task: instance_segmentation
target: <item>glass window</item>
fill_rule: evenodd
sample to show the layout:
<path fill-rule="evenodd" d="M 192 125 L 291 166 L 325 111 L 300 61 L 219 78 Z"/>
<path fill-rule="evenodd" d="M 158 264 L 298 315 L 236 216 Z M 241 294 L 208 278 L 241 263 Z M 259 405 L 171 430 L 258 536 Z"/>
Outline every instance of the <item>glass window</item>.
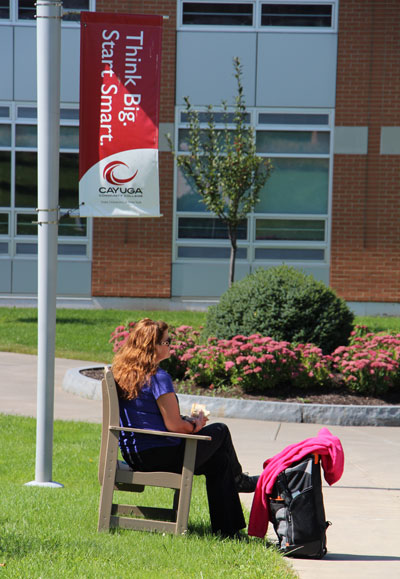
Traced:
<path fill-rule="evenodd" d="M 8 254 L 8 243 L 4 242 L 0 243 L 0 254 Z"/>
<path fill-rule="evenodd" d="M 0 213 L 0 235 L 8 235 L 9 231 L 9 214 L 7 213 Z"/>
<path fill-rule="evenodd" d="M 78 153 L 60 153 L 60 165 L 59 188 L 59 203 L 61 208 L 77 208 L 79 204 L 78 196 L 79 176 L 79 157 Z"/>
<path fill-rule="evenodd" d="M 60 111 L 60 118 L 64 120 L 79 120 L 79 109 L 73 109 L 61 108 Z"/>
<path fill-rule="evenodd" d="M 330 144 L 330 132 L 308 131 L 257 131 L 256 136 L 256 142 L 257 152 L 261 153 L 278 154 L 282 153 L 295 154 L 329 154 Z"/>
<path fill-rule="evenodd" d="M 18 3 L 18 19 L 22 20 L 31 19 L 33 20 L 35 16 L 36 12 L 36 5 L 35 7 L 36 1 L 34 0 L 19 0 Z"/>
<path fill-rule="evenodd" d="M 82 244 L 59 244 L 58 247 L 58 255 L 86 255 L 86 245 Z"/>
<path fill-rule="evenodd" d="M 23 214 L 19 213 L 21 214 L 17 214 L 17 235 L 26 236 L 37 236 L 37 214 Z"/>
<path fill-rule="evenodd" d="M 178 169 L 177 174 L 177 211 L 186 211 L 207 212 L 207 209 L 200 196 L 190 185 L 180 169 Z"/>
<path fill-rule="evenodd" d="M 190 151 L 189 140 L 189 129 L 179 129 L 178 136 L 178 151 Z M 217 138 L 218 142 L 218 145 L 223 151 L 226 140 L 233 137 L 233 133 L 228 133 L 223 129 L 216 131 Z M 207 129 L 202 129 L 200 132 L 200 146 L 202 147 L 206 146 L 209 141 Z"/>
<path fill-rule="evenodd" d="M 295 4 L 269 3 L 262 6 L 261 26 L 267 26 L 290 27 L 331 27 L 332 23 L 332 5 L 326 4 Z"/>
<path fill-rule="evenodd" d="M 185 258 L 198 258 L 221 259 L 229 259 L 231 250 L 230 251 L 230 247 L 212 247 L 202 246 L 193 247 L 180 246 L 178 249 L 178 257 Z M 238 248 L 236 255 L 237 259 L 247 259 L 247 249 L 243 248 Z"/>
<path fill-rule="evenodd" d="M 10 116 L 10 108 L 7 106 L 0 106 L 0 117 L 3 118 L 9 118 Z"/>
<path fill-rule="evenodd" d="M 215 112 L 215 110 L 212 114 L 215 123 L 226 124 L 234 124 L 235 115 L 234 113 L 224 112 Z M 211 116 L 209 112 L 198 112 L 198 118 L 200 123 L 209 123 Z M 181 112 L 181 122 L 189 122 L 189 115 L 185 112 Z M 244 114 L 244 123 L 250 123 L 251 117 L 249 113 Z"/>
<path fill-rule="evenodd" d="M 325 222 L 313 220 L 295 220 L 273 219 L 256 219 L 256 240 L 259 241 L 267 240 L 272 241 L 276 240 L 293 241 L 324 241 L 325 237 Z"/>
<path fill-rule="evenodd" d="M 86 236 L 87 232 L 87 223 L 86 219 L 78 216 L 74 216 L 64 217 L 61 216 L 59 221 L 58 232 L 59 236 L 79 237 Z"/>
<path fill-rule="evenodd" d="M 0 151 L 0 206 L 5 207 L 9 207 L 11 200 L 10 194 L 11 188 L 11 151 Z"/>
<path fill-rule="evenodd" d="M 198 25 L 231 26 L 252 26 L 253 22 L 253 7 L 251 3 L 234 3 L 230 4 L 226 3 L 187 2 L 183 2 L 182 15 L 182 23 L 185 25 Z"/>
<path fill-rule="evenodd" d="M 260 113 L 258 117 L 259 124 L 288 125 L 329 125 L 329 114 L 313 114 L 291 113 Z"/>
<path fill-rule="evenodd" d="M 11 125 L 1 124 L 0 125 L 0 146 L 3 147 L 10 147 L 11 145 Z"/>
<path fill-rule="evenodd" d="M 63 0 L 63 21 L 80 21 L 80 11 L 85 10 L 85 11 L 89 10 L 89 0 Z"/>
<path fill-rule="evenodd" d="M 37 152 L 16 152 L 16 170 L 15 189 L 16 207 L 37 207 Z M 78 154 L 64 153 L 60 153 L 59 192 L 59 205 L 63 208 L 73 208 L 78 207 Z"/>
<path fill-rule="evenodd" d="M 260 201 L 255 209 L 257 213 L 320 214 L 326 214 L 328 209 L 329 169 L 329 159 L 278 158 L 271 158 L 273 169 L 270 177 L 260 193 Z"/>
<path fill-rule="evenodd" d="M 16 124 L 16 147 L 26 147 L 37 148 L 37 125 L 28 125 Z M 60 126 L 60 147 L 66 149 L 79 149 L 79 127 L 75 126 Z M 1 125 L 0 126 L 0 140 L 1 138 Z"/>
<path fill-rule="evenodd" d="M 9 0 L 0 0 L 0 19 L 9 19 L 10 17 L 10 9 Z"/>
<path fill-rule="evenodd" d="M 63 0 L 63 8 L 64 12 L 73 11 L 78 11 L 78 14 L 63 14 L 63 20 L 71 21 L 80 21 L 80 16 L 79 11 L 84 10 L 89 10 L 89 0 Z M 36 9 L 36 0 L 19 0 L 18 13 L 18 18 L 24 20 L 31 19 L 35 19 Z"/>
<path fill-rule="evenodd" d="M 227 225 L 219 219 L 212 218 L 180 217 L 178 225 L 178 238 L 183 239 L 228 239 L 228 232 Z M 237 236 L 238 239 L 243 240 L 247 239 L 247 220 L 243 220 L 238 227 Z"/>
<path fill-rule="evenodd" d="M 15 155 L 16 160 L 15 179 L 15 203 L 16 207 L 37 207 L 37 152 L 22 152 L 18 151 Z"/>
<path fill-rule="evenodd" d="M 20 242 L 16 244 L 16 254 L 19 255 L 37 255 L 38 250 L 37 248 L 37 244 L 35 243 L 30 243 Z"/>
<path fill-rule="evenodd" d="M 37 148 L 37 125 L 26 125 L 16 124 L 16 147 L 26 147 Z"/>
<path fill-rule="evenodd" d="M 320 261 L 324 259 L 324 249 L 305 249 L 301 248 L 297 249 L 279 248 L 255 248 L 255 260 L 288 260 L 292 261 L 297 260 L 301 261 L 316 260 Z"/>
<path fill-rule="evenodd" d="M 60 126 L 60 147 L 66 149 L 79 149 L 79 126 Z"/>
<path fill-rule="evenodd" d="M 21 107 L 17 107 L 17 118 L 28 119 L 36 119 L 37 117 L 37 108 L 35 107 L 27 107 L 19 106 Z"/>

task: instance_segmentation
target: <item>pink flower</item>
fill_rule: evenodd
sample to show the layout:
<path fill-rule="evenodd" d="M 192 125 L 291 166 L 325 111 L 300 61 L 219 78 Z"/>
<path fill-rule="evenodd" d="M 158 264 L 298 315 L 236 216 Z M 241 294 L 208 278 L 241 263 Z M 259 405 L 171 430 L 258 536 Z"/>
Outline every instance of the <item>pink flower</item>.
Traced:
<path fill-rule="evenodd" d="M 228 362 L 225 362 L 225 370 L 227 371 L 231 368 L 235 366 L 234 362 L 230 361 L 226 361 Z"/>

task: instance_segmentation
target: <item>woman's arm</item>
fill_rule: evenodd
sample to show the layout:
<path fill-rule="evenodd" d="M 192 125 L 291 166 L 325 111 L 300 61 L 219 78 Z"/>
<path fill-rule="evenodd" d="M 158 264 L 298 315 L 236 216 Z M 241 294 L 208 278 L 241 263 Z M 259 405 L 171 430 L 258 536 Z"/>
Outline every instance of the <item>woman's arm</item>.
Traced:
<path fill-rule="evenodd" d="M 187 434 L 192 434 L 197 432 L 204 427 L 207 421 L 202 412 L 200 413 L 198 417 L 190 417 L 190 421 L 182 419 L 175 393 L 167 393 L 162 395 L 157 399 L 157 403 L 164 421 L 166 427 L 168 431 Z M 192 427 L 194 423 L 195 428 Z"/>

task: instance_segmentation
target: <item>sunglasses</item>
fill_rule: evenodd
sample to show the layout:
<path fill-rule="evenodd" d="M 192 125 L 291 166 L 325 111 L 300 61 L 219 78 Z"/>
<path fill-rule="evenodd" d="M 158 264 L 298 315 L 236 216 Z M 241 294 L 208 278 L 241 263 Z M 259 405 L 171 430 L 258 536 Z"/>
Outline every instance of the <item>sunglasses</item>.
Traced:
<path fill-rule="evenodd" d="M 172 341 L 170 337 L 167 340 L 160 342 L 160 345 L 163 345 L 170 346 L 171 342 Z"/>

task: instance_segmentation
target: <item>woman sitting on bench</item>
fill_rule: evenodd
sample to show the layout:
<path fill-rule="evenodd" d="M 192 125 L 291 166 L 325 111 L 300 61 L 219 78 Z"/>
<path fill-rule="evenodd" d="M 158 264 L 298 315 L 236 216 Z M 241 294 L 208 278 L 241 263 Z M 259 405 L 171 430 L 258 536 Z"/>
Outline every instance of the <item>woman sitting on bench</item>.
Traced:
<path fill-rule="evenodd" d="M 112 367 L 113 374 L 118 387 L 121 426 L 191 434 L 197 433 L 211 436 L 212 441 L 198 441 L 194 474 L 198 475 L 205 474 L 212 531 L 225 536 L 234 536 L 246 526 L 238 493 L 243 492 L 254 492 L 259 477 L 243 473 L 234 448 L 228 427 L 222 423 L 214 423 L 206 426 L 207 419 L 201 411 L 197 417 L 182 417 L 170 375 L 159 367 L 159 363 L 170 356 L 170 340 L 167 323 L 146 318 L 135 324 L 124 346 L 115 355 Z M 180 472 L 183 463 L 184 443 L 182 439 L 121 432 L 120 439 L 120 447 L 123 458 L 134 470 Z"/>

